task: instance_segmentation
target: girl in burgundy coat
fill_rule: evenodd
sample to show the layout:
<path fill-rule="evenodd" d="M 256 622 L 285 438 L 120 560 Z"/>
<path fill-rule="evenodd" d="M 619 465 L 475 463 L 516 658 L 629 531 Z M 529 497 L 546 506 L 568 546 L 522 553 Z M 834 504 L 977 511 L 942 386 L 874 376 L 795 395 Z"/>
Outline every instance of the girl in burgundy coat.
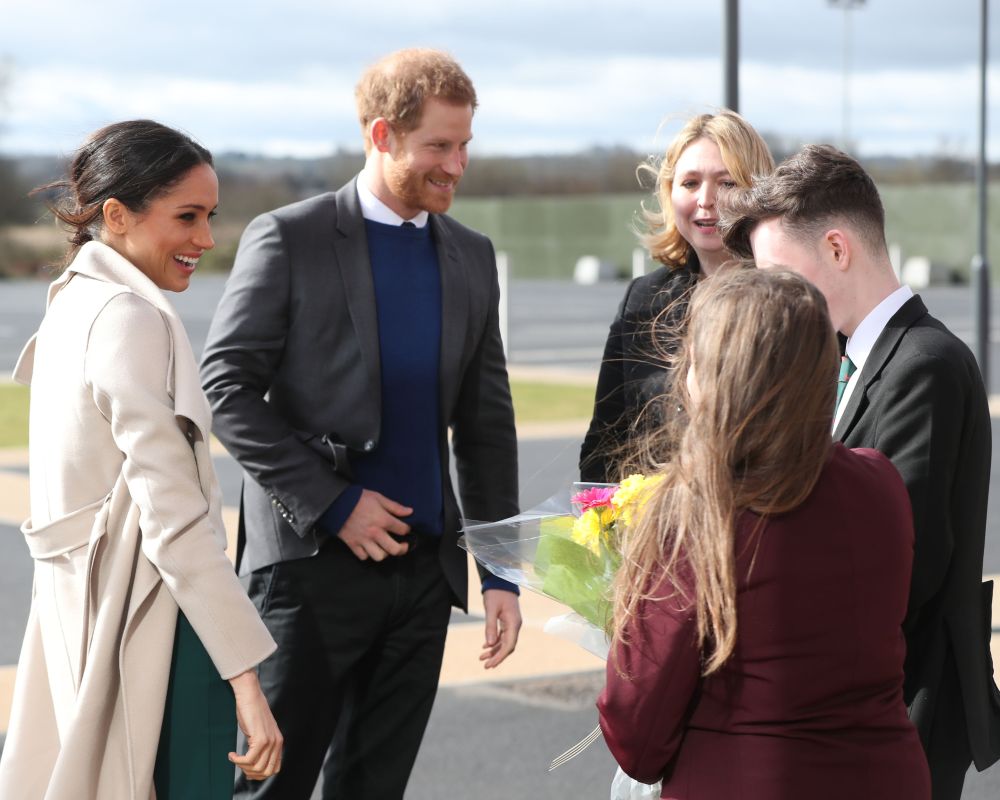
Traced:
<path fill-rule="evenodd" d="M 906 608 L 914 539 L 909 500 L 901 479 L 887 459 L 873 450 L 849 450 L 830 441 L 838 350 L 824 301 L 817 289 L 791 273 L 735 269 L 696 289 L 681 366 L 689 378 L 674 389 L 683 411 L 676 430 L 657 433 L 676 443 L 671 461 L 658 467 L 664 478 L 652 491 L 635 526 L 629 532 L 615 594 L 612 648 L 605 689 L 597 703 L 605 739 L 624 771 L 644 784 L 662 780 L 662 797 L 680 800 L 751 800 L 871 798 L 930 798 L 926 761 L 902 700 L 904 642 L 901 627 Z"/>

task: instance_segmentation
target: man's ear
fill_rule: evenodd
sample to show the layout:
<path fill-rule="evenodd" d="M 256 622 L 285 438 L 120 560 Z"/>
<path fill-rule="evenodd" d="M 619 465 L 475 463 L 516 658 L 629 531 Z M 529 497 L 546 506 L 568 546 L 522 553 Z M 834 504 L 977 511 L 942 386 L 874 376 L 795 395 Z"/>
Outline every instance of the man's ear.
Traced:
<path fill-rule="evenodd" d="M 369 134 L 372 145 L 377 152 L 389 152 L 392 130 L 388 121 L 382 117 L 378 117 L 371 121 L 369 125 Z"/>
<path fill-rule="evenodd" d="M 127 231 L 131 217 L 131 213 L 125 205 L 116 198 L 110 198 L 103 203 L 102 209 L 104 224 L 105 228 L 112 233 L 118 235 L 122 235 Z"/>
<path fill-rule="evenodd" d="M 830 229 L 823 236 L 823 247 L 826 254 L 836 268 L 842 271 L 846 270 L 850 264 L 852 253 L 851 241 L 842 229 Z"/>

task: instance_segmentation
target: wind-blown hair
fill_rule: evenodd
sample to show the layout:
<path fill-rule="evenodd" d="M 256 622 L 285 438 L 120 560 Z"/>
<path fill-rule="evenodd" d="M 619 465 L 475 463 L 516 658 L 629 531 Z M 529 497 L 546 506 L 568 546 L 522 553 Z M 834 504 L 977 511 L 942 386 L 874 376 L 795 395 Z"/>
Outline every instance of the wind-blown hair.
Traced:
<path fill-rule="evenodd" d="M 855 159 L 830 145 L 806 145 L 766 176 L 755 177 L 751 188 L 733 190 L 720 205 L 719 229 L 727 249 L 743 257 L 752 257 L 750 236 L 760 222 L 779 217 L 784 228 L 801 243 L 813 245 L 824 232 L 845 222 L 855 230 L 871 253 L 879 255 L 888 254 L 884 231 L 885 213 L 877 188 L 873 180 Z"/>
<path fill-rule="evenodd" d="M 639 166 L 637 173 L 655 175 L 654 197 L 655 207 L 643 207 L 640 221 L 643 227 L 639 233 L 640 239 L 652 258 L 672 268 L 686 265 L 691 252 L 690 244 L 680 235 L 674 218 L 671 195 L 677 161 L 688 146 L 699 139 L 708 139 L 718 146 L 724 164 L 738 187 L 749 187 L 755 176 L 769 173 L 774 167 L 774 160 L 764 140 L 744 118 L 731 110 L 723 110 L 716 114 L 701 114 L 688 121 L 671 142 L 662 158 L 654 159 Z"/>
<path fill-rule="evenodd" d="M 812 491 L 831 452 L 831 423 L 835 400 L 838 348 L 823 295 L 806 280 L 788 271 L 726 270 L 699 284 L 692 297 L 688 330 L 672 391 L 672 402 L 681 408 L 646 443 L 648 453 L 670 452 L 669 460 L 645 468 L 663 475 L 624 537 L 622 566 L 615 580 L 611 634 L 627 644 L 623 631 L 643 600 L 675 602 L 695 613 L 705 675 L 718 670 L 732 653 L 737 638 L 735 532 L 740 514 L 747 509 L 763 517 L 788 511 L 801 504 Z M 693 402 L 682 377 L 693 363 L 700 397 Z"/>

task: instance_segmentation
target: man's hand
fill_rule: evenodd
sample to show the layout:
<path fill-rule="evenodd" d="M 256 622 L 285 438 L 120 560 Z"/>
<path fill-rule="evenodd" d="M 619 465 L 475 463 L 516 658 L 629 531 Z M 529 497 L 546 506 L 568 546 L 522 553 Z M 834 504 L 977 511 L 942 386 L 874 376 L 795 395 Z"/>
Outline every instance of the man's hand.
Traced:
<path fill-rule="evenodd" d="M 410 527 L 399 518 L 412 514 L 412 508 L 401 505 L 374 491 L 363 490 L 359 501 L 337 535 L 351 550 L 358 559 L 365 560 L 369 558 L 380 562 L 388 556 L 397 556 L 405 554 L 408 550 L 409 544 L 397 542 L 390 534 L 404 535 L 409 533 Z"/>
<path fill-rule="evenodd" d="M 489 589 L 483 592 L 483 599 L 486 615 L 485 634 L 486 638 L 480 658 L 484 662 L 484 668 L 489 669 L 497 666 L 514 651 L 522 622 L 518 596 L 512 592 L 501 589 Z"/>

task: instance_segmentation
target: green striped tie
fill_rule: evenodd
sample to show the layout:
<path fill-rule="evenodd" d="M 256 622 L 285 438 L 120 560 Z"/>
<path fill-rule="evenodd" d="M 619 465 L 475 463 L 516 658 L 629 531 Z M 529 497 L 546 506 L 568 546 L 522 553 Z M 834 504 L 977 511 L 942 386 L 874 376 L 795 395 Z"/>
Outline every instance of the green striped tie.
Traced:
<path fill-rule="evenodd" d="M 836 408 L 839 408 L 840 403 L 849 380 L 856 370 L 856 366 L 846 354 L 842 358 L 837 385 Z"/>

